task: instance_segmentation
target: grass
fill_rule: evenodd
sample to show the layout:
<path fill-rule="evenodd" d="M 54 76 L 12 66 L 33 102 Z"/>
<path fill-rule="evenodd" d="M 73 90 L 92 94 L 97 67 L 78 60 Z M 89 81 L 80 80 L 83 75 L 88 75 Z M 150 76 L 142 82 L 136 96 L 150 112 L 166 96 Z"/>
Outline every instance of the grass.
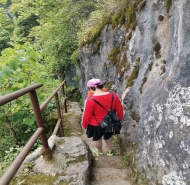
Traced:
<path fill-rule="evenodd" d="M 128 153 L 125 155 L 124 156 L 122 162 L 122 167 L 125 168 L 134 168 L 135 162 L 134 158 L 135 156 L 133 150 L 132 152 Z"/>
<path fill-rule="evenodd" d="M 114 135 L 113 137 L 113 141 L 114 153 L 119 155 L 123 155 L 125 151 L 125 148 L 121 138 L 117 135 Z"/>

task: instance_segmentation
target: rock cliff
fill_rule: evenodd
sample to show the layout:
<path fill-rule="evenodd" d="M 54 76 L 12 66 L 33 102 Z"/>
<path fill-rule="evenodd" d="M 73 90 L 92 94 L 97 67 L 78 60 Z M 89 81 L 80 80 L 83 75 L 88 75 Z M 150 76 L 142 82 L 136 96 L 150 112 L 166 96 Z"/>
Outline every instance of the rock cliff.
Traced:
<path fill-rule="evenodd" d="M 140 10 L 136 12 L 136 19 L 137 23 L 134 29 L 126 29 L 124 25 L 114 27 L 110 24 L 106 25 L 95 42 L 81 47 L 80 52 L 80 59 L 81 63 L 80 68 L 81 79 L 80 83 L 83 99 L 85 99 L 86 93 L 86 81 L 93 77 L 101 78 L 112 91 L 116 91 L 122 100 L 125 111 L 125 117 L 123 121 L 122 133 L 121 135 L 124 141 L 136 143 L 136 158 L 138 170 L 146 173 L 148 177 L 152 182 L 164 185 L 173 184 L 177 184 L 186 185 L 190 184 L 190 97 L 190 18 L 190 1 L 184 0 L 178 0 L 172 1 L 169 8 L 167 7 L 168 0 L 147 0 L 145 6 Z"/>

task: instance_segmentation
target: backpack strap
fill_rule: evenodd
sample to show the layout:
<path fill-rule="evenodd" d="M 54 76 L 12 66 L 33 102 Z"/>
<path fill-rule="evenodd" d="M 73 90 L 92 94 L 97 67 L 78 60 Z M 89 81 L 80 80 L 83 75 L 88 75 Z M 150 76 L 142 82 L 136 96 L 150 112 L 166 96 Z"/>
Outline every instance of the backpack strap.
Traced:
<path fill-rule="evenodd" d="M 92 100 L 102 107 L 103 108 L 108 112 L 106 113 L 110 112 L 106 109 L 104 108 L 106 107 L 103 107 L 101 103 L 100 103 L 96 100 L 93 98 L 89 98 Z M 112 109 L 112 105 L 114 97 L 112 92 L 111 95 L 112 93 L 112 100 L 111 104 L 110 109 Z M 94 113 L 93 111 L 93 116 L 94 116 L 98 124 L 100 124 L 96 118 L 94 114 Z"/>
<path fill-rule="evenodd" d="M 102 107 L 103 108 L 108 112 L 107 108 L 106 110 L 105 107 L 103 107 L 101 103 L 100 103 L 96 100 L 93 98 L 89 98 L 92 100 Z M 112 92 L 111 95 L 112 93 L 112 100 L 110 108 L 111 111 L 112 109 L 112 105 L 114 97 Z"/>

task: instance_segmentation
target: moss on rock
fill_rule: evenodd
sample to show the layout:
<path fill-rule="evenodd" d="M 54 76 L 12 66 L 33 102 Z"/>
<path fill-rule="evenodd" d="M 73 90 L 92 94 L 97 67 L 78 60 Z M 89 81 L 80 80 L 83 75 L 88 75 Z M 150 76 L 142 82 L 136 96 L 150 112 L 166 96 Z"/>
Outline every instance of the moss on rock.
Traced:
<path fill-rule="evenodd" d="M 138 69 L 134 68 L 134 69 L 131 74 L 127 79 L 126 88 L 131 87 L 133 85 L 134 81 L 138 76 Z"/>
<path fill-rule="evenodd" d="M 113 65 L 119 64 L 118 63 L 120 60 L 121 53 L 120 52 L 120 47 L 113 47 L 109 53 L 108 54 L 108 58 L 111 62 Z"/>
<path fill-rule="evenodd" d="M 139 114 L 136 113 L 132 111 L 131 114 L 131 118 L 137 122 L 138 124 L 140 119 L 140 118 Z"/>
<path fill-rule="evenodd" d="M 166 0 L 166 11 L 168 14 L 171 7 L 172 3 L 172 0 Z"/>
<path fill-rule="evenodd" d="M 139 63 L 140 59 L 137 59 L 134 64 L 134 68 L 131 74 L 127 79 L 126 84 L 126 88 L 131 87 L 133 84 L 135 80 L 138 76 L 139 68 Z"/>
<path fill-rule="evenodd" d="M 137 24 L 136 16 L 136 12 L 142 10 L 143 8 L 146 4 L 146 0 L 142 1 L 141 0 L 129 1 L 124 0 L 120 1 L 117 1 L 117 5 L 114 6 L 111 11 L 105 13 L 103 10 L 104 14 L 102 17 L 101 21 L 97 22 L 98 23 L 94 25 L 89 29 L 88 27 L 88 31 L 85 35 L 85 37 L 79 40 L 79 44 L 80 46 L 84 46 L 86 44 L 94 43 L 99 36 L 105 25 L 110 24 L 112 24 L 113 29 L 115 27 L 124 25 L 126 29 L 126 33 L 127 31 L 128 33 L 129 29 L 134 30 Z"/>
<path fill-rule="evenodd" d="M 36 174 L 32 175 L 28 175 L 30 176 L 23 175 L 25 176 L 20 176 L 13 178 L 13 179 L 10 184 L 11 185 L 19 184 L 20 182 L 20 184 L 31 185 L 51 185 L 57 180 L 59 176 L 55 175 L 54 176 L 42 174 Z M 64 182 L 62 181 L 57 185 L 68 185 L 68 182 Z"/>

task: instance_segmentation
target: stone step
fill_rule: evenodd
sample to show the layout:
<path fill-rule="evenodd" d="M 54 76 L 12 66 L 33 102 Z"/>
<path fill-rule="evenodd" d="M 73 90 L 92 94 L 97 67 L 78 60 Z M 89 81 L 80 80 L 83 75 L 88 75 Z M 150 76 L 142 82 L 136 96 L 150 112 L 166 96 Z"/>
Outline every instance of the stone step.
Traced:
<path fill-rule="evenodd" d="M 123 180 L 119 180 L 115 181 L 92 181 L 91 180 L 90 185 L 129 185 L 131 184 L 127 181 Z"/>
<path fill-rule="evenodd" d="M 122 156 L 100 156 L 96 157 L 95 155 L 93 162 L 92 167 L 100 168 L 111 167 L 109 168 L 113 167 L 119 169 L 120 169 L 123 167 L 121 166 Z"/>
<path fill-rule="evenodd" d="M 91 181 L 112 181 L 123 180 L 127 180 L 128 176 L 128 170 L 124 169 L 119 169 L 107 167 L 103 168 L 92 168 L 91 175 L 90 177 Z"/>
<path fill-rule="evenodd" d="M 90 180 L 91 185 L 129 185 L 131 184 L 127 181 L 129 172 L 127 169 L 122 169 L 121 163 L 122 159 L 122 156 L 95 156 L 93 162 L 92 161 L 92 166 Z"/>

